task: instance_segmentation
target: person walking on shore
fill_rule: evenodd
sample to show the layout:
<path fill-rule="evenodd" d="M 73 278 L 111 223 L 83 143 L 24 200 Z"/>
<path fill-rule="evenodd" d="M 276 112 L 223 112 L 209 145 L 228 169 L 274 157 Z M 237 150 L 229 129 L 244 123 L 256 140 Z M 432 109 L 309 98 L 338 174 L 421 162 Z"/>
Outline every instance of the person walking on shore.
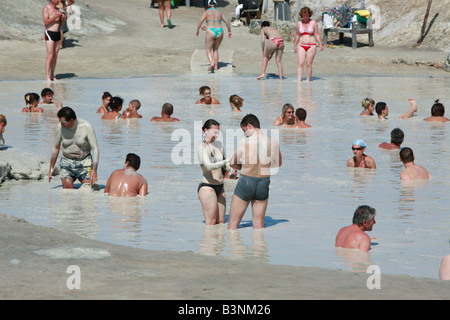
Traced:
<path fill-rule="evenodd" d="M 208 0 L 208 8 L 202 15 L 197 27 L 196 36 L 200 35 L 199 34 L 199 30 L 205 20 L 206 22 L 206 27 L 205 40 L 206 54 L 210 65 L 207 71 L 217 70 L 218 68 L 219 53 L 218 50 L 223 38 L 224 31 L 221 25 L 222 20 L 228 28 L 228 37 L 231 38 L 231 30 L 230 25 L 228 21 L 223 14 L 215 6 L 217 5 L 216 0 Z"/>

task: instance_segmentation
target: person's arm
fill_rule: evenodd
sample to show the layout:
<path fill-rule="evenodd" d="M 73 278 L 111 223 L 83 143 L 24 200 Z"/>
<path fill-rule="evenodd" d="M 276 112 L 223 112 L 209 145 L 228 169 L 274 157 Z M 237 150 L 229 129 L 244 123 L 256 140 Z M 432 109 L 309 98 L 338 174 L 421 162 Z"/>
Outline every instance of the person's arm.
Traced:
<path fill-rule="evenodd" d="M 55 165 L 59 154 L 61 143 L 61 127 L 60 123 L 57 127 L 56 136 L 54 144 L 53 150 L 50 161 L 50 165 L 48 175 L 48 180 L 50 183 L 53 174 L 54 168 Z"/>
<path fill-rule="evenodd" d="M 111 178 L 112 174 L 108 179 L 106 184 L 105 186 L 104 193 L 109 193 L 111 185 Z"/>
<path fill-rule="evenodd" d="M 87 131 L 87 138 L 89 142 L 89 144 L 91 148 L 92 158 L 93 158 L 92 169 L 90 173 L 90 183 L 92 184 L 96 182 L 97 182 L 97 172 L 99 160 L 99 156 L 100 154 L 97 140 L 96 135 L 94 129 L 92 125 L 88 124 Z"/>
<path fill-rule="evenodd" d="M 324 48 L 322 42 L 319 32 L 317 22 L 313 20 L 314 27 L 313 25 L 314 31 L 314 35 L 316 39 L 319 43 L 320 49 L 320 51 L 323 51 Z"/>
<path fill-rule="evenodd" d="M 202 16 L 197 26 L 196 35 L 197 37 L 199 34 L 199 30 L 206 18 L 206 13 L 205 11 L 202 15 Z"/>
<path fill-rule="evenodd" d="M 208 151 L 210 151 L 208 148 L 204 147 L 202 145 L 200 146 L 201 150 L 201 155 L 200 164 L 202 165 L 209 171 L 223 167 L 225 164 L 226 166 L 226 160 L 222 160 L 214 163 L 211 162 L 210 159 Z"/>
<path fill-rule="evenodd" d="M 60 11 L 58 11 L 52 15 L 50 15 L 49 8 L 44 6 L 42 14 L 43 15 L 44 25 L 48 26 L 46 25 L 52 24 L 58 22 L 62 14 Z"/>
<path fill-rule="evenodd" d="M 299 27 L 299 23 L 300 23 L 302 22 L 298 22 L 296 28 L 296 34 L 294 38 L 294 52 L 297 52 L 298 43 L 300 38 Z"/>
<path fill-rule="evenodd" d="M 366 234 L 364 234 L 364 235 L 361 239 L 359 246 L 359 250 L 365 252 L 369 252 L 371 244 L 371 242 L 370 237 Z"/>
<path fill-rule="evenodd" d="M 229 21 L 227 20 L 223 14 L 222 13 L 222 17 L 221 20 L 224 21 L 225 25 L 227 26 L 228 32 L 228 38 L 231 38 L 232 36 L 230 25 Z"/>
<path fill-rule="evenodd" d="M 261 34 L 260 32 L 261 41 L 262 53 L 264 57 L 265 42 L 266 36 L 264 28 L 261 28 Z"/>
<path fill-rule="evenodd" d="M 146 196 L 148 193 L 148 184 L 147 182 L 143 177 L 144 181 L 139 191 L 139 195 L 142 196 Z"/>

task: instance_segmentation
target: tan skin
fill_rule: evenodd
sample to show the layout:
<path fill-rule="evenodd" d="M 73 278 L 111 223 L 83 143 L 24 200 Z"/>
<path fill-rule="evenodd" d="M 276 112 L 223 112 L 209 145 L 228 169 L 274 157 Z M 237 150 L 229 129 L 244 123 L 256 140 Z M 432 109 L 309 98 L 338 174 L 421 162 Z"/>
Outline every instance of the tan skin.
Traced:
<path fill-rule="evenodd" d="M 105 188 L 103 192 L 111 196 L 126 197 L 133 197 L 138 195 L 142 196 L 146 196 L 148 192 L 148 184 L 145 178 L 141 175 L 136 172 L 135 168 L 131 167 L 128 161 L 125 164 L 125 169 L 119 169 L 114 171 L 109 178 L 107 182 Z"/>
<path fill-rule="evenodd" d="M 355 156 L 353 157 L 349 159 L 347 163 L 347 167 L 356 167 L 365 168 L 365 164 L 370 169 L 376 169 L 376 165 L 374 159 L 368 156 L 364 156 L 365 147 L 361 147 L 360 145 L 352 145 L 352 150 Z M 354 157 L 357 158 L 356 159 L 356 166 L 355 163 Z"/>
<path fill-rule="evenodd" d="M 43 8 L 42 13 L 45 29 L 49 31 L 58 32 L 61 25 L 63 25 L 67 16 L 61 12 L 57 10 L 56 6 L 61 0 L 50 0 L 49 4 Z M 55 70 L 58 54 L 61 47 L 61 41 L 45 41 L 46 43 L 47 54 L 45 63 L 46 77 L 46 81 L 56 81 Z"/>
<path fill-rule="evenodd" d="M 204 97 L 195 102 L 197 103 L 195 104 L 220 104 L 220 103 L 216 98 L 212 97 L 211 96 L 211 91 L 207 89 L 206 89 L 201 93 Z"/>
<path fill-rule="evenodd" d="M 337 247 L 349 249 L 357 249 L 364 252 L 368 252 L 370 250 L 371 240 L 369 236 L 364 231 L 371 231 L 376 222 L 374 217 L 371 221 L 367 222 L 364 220 L 361 226 L 355 224 L 342 228 L 338 233 L 335 240 L 335 246 Z"/>
<path fill-rule="evenodd" d="M 316 47 L 312 47 L 307 51 L 303 48 L 298 45 L 301 44 L 310 44 L 319 42 L 320 50 L 322 52 L 324 48 L 321 39 L 316 21 L 310 19 L 309 13 L 305 12 L 301 16 L 301 21 L 297 22 L 296 34 L 294 40 L 294 52 L 296 52 L 298 61 L 297 78 L 299 83 L 302 79 L 303 68 L 306 62 L 306 81 L 310 81 L 312 74 L 312 66 L 316 52 Z M 303 24 L 304 31 L 308 29 L 310 24 L 313 27 L 314 33 L 313 35 L 301 35 L 299 31 L 299 24 Z"/>
<path fill-rule="evenodd" d="M 277 117 L 274 123 L 274 126 L 287 125 L 294 125 L 296 122 L 295 112 L 293 108 L 289 108 L 285 113 L 284 116 L 281 116 Z"/>
<path fill-rule="evenodd" d="M 108 106 L 111 100 L 111 96 L 110 98 L 109 96 L 104 99 L 102 99 L 102 106 L 99 107 L 97 111 L 97 113 L 104 114 L 108 112 Z"/>
<path fill-rule="evenodd" d="M 37 100 L 35 100 L 29 103 L 29 107 L 24 107 L 22 110 L 22 112 L 36 112 L 40 113 L 43 112 L 43 108 L 39 107 L 38 108 L 39 101 Z"/>

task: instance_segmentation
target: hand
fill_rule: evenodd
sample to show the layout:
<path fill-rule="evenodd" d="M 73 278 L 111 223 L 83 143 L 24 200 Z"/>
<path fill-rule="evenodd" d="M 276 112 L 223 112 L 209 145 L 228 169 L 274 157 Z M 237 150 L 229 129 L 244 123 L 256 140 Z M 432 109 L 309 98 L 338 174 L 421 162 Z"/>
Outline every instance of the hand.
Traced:
<path fill-rule="evenodd" d="M 231 39 L 232 35 L 230 30 L 228 33 L 228 38 Z"/>
<path fill-rule="evenodd" d="M 297 47 L 299 46 L 295 45 L 294 44 L 294 49 L 293 47 L 294 52 L 297 52 Z"/>
<path fill-rule="evenodd" d="M 321 43 L 320 45 L 320 51 L 323 51 L 324 49 L 323 45 Z"/>
<path fill-rule="evenodd" d="M 98 173 L 94 170 L 91 170 L 90 175 L 89 173 L 90 177 L 90 184 L 92 184 L 96 183 L 98 179 L 97 174 Z"/>

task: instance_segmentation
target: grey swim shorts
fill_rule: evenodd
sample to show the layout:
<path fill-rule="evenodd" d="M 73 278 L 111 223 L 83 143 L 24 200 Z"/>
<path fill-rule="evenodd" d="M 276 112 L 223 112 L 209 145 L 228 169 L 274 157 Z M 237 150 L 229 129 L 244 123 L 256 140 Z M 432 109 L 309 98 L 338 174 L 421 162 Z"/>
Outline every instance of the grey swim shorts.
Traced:
<path fill-rule="evenodd" d="M 61 179 L 65 178 L 69 178 L 74 180 L 78 179 L 81 181 L 90 179 L 89 174 L 92 168 L 92 157 L 89 153 L 89 155 L 83 159 L 75 159 L 67 158 L 66 156 L 62 155 L 60 162 L 60 175 Z"/>
<path fill-rule="evenodd" d="M 256 200 L 261 201 L 266 200 L 269 196 L 269 191 L 270 177 L 255 177 L 245 176 L 241 175 L 236 186 L 234 193 L 236 196 L 245 201 Z"/>

